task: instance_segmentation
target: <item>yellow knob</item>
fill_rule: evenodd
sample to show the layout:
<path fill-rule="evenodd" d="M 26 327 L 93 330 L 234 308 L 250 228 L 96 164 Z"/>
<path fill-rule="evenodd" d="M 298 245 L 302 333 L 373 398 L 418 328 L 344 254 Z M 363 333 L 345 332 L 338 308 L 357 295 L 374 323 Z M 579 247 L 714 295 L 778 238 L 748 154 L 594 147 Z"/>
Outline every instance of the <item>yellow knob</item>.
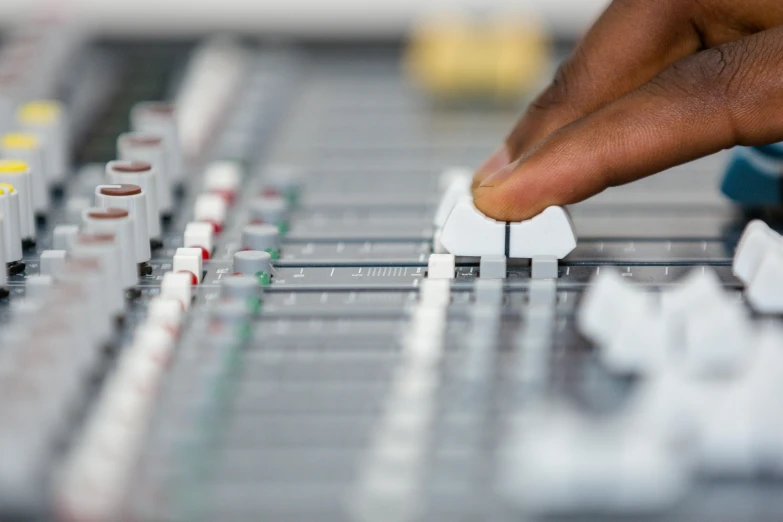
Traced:
<path fill-rule="evenodd" d="M 0 183 L 0 195 L 2 195 L 11 194 L 15 192 L 15 189 L 13 185 L 5 183 Z"/>
<path fill-rule="evenodd" d="M 58 101 L 39 100 L 26 103 L 19 108 L 17 112 L 17 118 L 22 124 L 29 125 L 40 125 L 53 123 L 60 118 L 63 109 Z"/>
<path fill-rule="evenodd" d="M 9 149 L 14 149 L 31 150 L 39 147 L 40 141 L 36 135 L 27 133 L 9 133 L 4 135 L 0 141 L 0 145 L 4 148 Z"/>
<path fill-rule="evenodd" d="M 29 168 L 27 163 L 23 161 L 17 160 L 8 159 L 4 160 L 0 160 L 0 174 L 19 174 L 27 172 L 28 168 Z"/>

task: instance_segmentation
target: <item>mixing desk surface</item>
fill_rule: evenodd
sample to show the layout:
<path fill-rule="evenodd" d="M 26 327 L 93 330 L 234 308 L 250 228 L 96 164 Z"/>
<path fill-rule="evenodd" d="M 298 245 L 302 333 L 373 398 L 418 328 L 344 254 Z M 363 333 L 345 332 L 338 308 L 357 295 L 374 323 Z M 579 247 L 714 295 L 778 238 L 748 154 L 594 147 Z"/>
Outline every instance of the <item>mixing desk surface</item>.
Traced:
<path fill-rule="evenodd" d="M 552 222 L 498 223 L 479 215 L 469 200 L 441 202 L 502 139 L 522 107 L 487 103 L 441 103 L 417 89 L 400 68 L 402 51 L 397 45 L 271 45 L 217 38 L 198 43 L 94 42 L 59 28 L 34 28 L 9 35 L 0 54 L 0 128 L 4 133 L 0 166 L 0 253 L 9 268 L 0 283 L 0 520 L 395 522 L 558 520 L 770 521 L 783 519 L 783 434 L 778 399 L 783 391 L 782 244 L 774 219 L 753 223 L 736 246 L 751 218 L 772 216 L 740 209 L 719 193 L 729 153 L 708 158 L 553 212 Z"/>

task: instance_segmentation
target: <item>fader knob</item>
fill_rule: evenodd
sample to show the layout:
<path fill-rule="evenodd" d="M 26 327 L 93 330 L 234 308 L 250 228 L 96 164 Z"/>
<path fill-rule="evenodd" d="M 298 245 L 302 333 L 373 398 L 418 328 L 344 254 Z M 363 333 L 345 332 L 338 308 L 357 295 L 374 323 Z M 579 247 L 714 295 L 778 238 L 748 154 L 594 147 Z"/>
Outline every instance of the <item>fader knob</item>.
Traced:
<path fill-rule="evenodd" d="M 173 206 L 173 192 L 170 177 L 170 168 L 168 164 L 165 139 L 157 134 L 141 133 L 125 133 L 119 136 L 117 143 L 118 156 L 122 160 L 149 163 L 154 168 L 159 210 L 164 215 L 171 214 Z"/>
<path fill-rule="evenodd" d="M 264 251 L 249 250 L 237 252 L 234 256 L 233 260 L 234 268 L 234 272 L 244 275 L 253 276 L 262 272 L 267 274 L 271 274 L 271 266 L 272 259 L 270 254 Z"/>
<path fill-rule="evenodd" d="M 28 166 L 25 162 L 16 160 L 0 160 L 0 182 L 13 186 L 18 193 L 19 205 L 19 217 L 20 233 L 23 241 L 34 243 L 36 235 L 36 225 L 33 201 L 33 192 L 31 172 Z"/>
<path fill-rule="evenodd" d="M 26 103 L 17 110 L 17 119 L 23 128 L 37 134 L 42 140 L 44 159 L 44 166 L 49 183 L 57 183 L 62 182 L 69 170 L 69 164 L 68 151 L 70 147 L 69 128 L 68 118 L 64 106 L 59 102 L 51 100 L 40 100 Z"/>
<path fill-rule="evenodd" d="M 121 185 L 100 185 L 95 189 L 96 205 L 101 208 L 117 208 L 126 210 L 129 214 L 133 221 L 134 247 L 135 262 L 139 264 L 148 262 L 151 258 L 149 228 L 147 224 L 147 208 L 146 195 L 139 186 L 127 184 Z"/>
<path fill-rule="evenodd" d="M 177 120 L 177 112 L 173 104 L 162 102 L 143 102 L 135 105 L 131 112 L 131 123 L 134 131 L 157 134 L 164 137 L 167 163 L 169 170 L 169 178 L 175 183 L 181 182 L 184 175 L 184 163 Z"/>
<path fill-rule="evenodd" d="M 0 212 L 4 217 L 3 221 L 5 256 L 5 263 L 19 262 L 23 257 L 19 205 L 19 194 L 14 187 L 8 184 L 0 184 Z"/>
<path fill-rule="evenodd" d="M 146 195 L 147 221 L 149 236 L 153 241 L 161 238 L 161 227 L 159 206 L 157 196 L 158 191 L 155 179 L 155 171 L 153 166 L 147 162 L 121 161 L 112 161 L 107 164 L 106 171 L 108 179 L 111 183 L 120 185 L 131 184 L 139 186 Z"/>
<path fill-rule="evenodd" d="M 124 312 L 123 278 L 120 267 L 121 261 L 119 242 L 113 234 L 80 234 L 73 239 L 71 247 L 71 258 L 78 260 L 89 260 L 94 259 L 99 262 L 100 272 L 105 281 L 103 291 L 110 313 L 119 315 Z"/>
<path fill-rule="evenodd" d="M 47 215 L 50 205 L 50 197 L 47 178 L 44 168 L 44 156 L 40 138 L 33 133 L 10 133 L 3 136 L 0 140 L 0 146 L 4 158 L 15 158 L 26 163 L 30 170 L 32 181 L 33 208 L 37 215 Z"/>
<path fill-rule="evenodd" d="M 260 224 L 256 225 L 248 225 L 243 228 L 242 233 L 242 247 L 246 249 L 261 251 L 277 250 L 280 245 L 280 234 L 277 226 L 266 224 Z"/>
<path fill-rule="evenodd" d="M 132 218 L 127 210 L 111 208 L 107 209 L 97 208 L 84 210 L 82 217 L 85 231 L 92 234 L 113 234 L 117 239 L 119 248 L 120 274 L 122 280 L 123 288 L 128 288 L 138 283 L 137 271 L 135 259 L 135 238 Z"/>

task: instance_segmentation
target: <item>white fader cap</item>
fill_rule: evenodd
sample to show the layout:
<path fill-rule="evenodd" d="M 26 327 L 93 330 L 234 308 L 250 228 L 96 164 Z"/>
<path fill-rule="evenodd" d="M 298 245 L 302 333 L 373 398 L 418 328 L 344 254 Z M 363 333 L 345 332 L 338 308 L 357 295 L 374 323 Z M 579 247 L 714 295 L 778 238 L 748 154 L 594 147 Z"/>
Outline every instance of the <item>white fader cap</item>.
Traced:
<path fill-rule="evenodd" d="M 5 262 L 8 263 L 20 261 L 23 257 L 19 207 L 19 194 L 12 185 L 6 184 L 0 184 L 0 212 L 4 217 L 3 223 L 5 254 Z"/>
<path fill-rule="evenodd" d="M 154 175 L 158 191 L 157 195 L 159 209 L 162 214 L 170 214 L 173 207 L 173 197 L 172 184 L 170 178 L 170 168 L 168 164 L 165 138 L 157 134 L 132 132 L 120 135 L 117 142 L 118 157 L 122 160 L 150 163 L 154 169 Z"/>
<path fill-rule="evenodd" d="M 135 131 L 152 133 L 163 136 L 170 179 L 175 183 L 181 182 L 184 176 L 184 161 L 181 146 L 175 106 L 169 103 L 161 102 L 143 102 L 134 106 L 131 112 L 131 126 Z"/>
<path fill-rule="evenodd" d="M 135 239 L 133 227 L 133 221 L 128 211 L 123 209 L 107 208 L 92 208 L 83 210 L 82 219 L 85 232 L 92 234 L 112 234 L 116 237 L 120 251 L 120 272 L 123 288 L 129 288 L 138 282 L 135 258 Z"/>
<path fill-rule="evenodd" d="M 32 183 L 33 208 L 37 215 L 46 215 L 50 206 L 50 197 L 47 178 L 44 168 L 44 154 L 40 138 L 34 133 L 15 132 L 3 135 L 0 139 L 0 149 L 4 158 L 15 158 L 27 163 L 31 173 Z"/>
<path fill-rule="evenodd" d="M 68 152 L 70 148 L 69 126 L 67 113 L 64 107 L 60 102 L 52 100 L 29 101 L 17 109 L 17 121 L 23 129 L 36 133 L 42 140 L 42 146 L 44 153 L 44 166 L 47 177 L 51 183 L 59 183 L 64 179 L 69 170 L 69 161 Z"/>
<path fill-rule="evenodd" d="M 21 237 L 25 240 L 35 240 L 36 234 L 36 226 L 35 215 L 33 205 L 33 197 L 32 178 L 30 170 L 28 166 L 25 162 L 17 160 L 0 160 L 0 183 L 8 184 L 13 186 L 19 194 L 19 205 L 20 231 Z"/>
<path fill-rule="evenodd" d="M 149 162 L 119 161 L 112 161 L 107 164 L 106 169 L 107 177 L 110 183 L 120 185 L 138 185 L 146 195 L 147 217 L 147 223 L 150 239 L 159 239 L 161 235 L 161 226 L 159 209 L 157 197 L 157 184 L 154 178 L 154 168 Z"/>
<path fill-rule="evenodd" d="M 149 228 L 147 222 L 147 208 L 146 195 L 139 186 L 127 184 L 121 185 L 101 185 L 95 188 L 95 200 L 96 206 L 105 209 L 112 208 L 125 209 L 133 220 L 134 250 L 135 263 L 145 263 L 149 261 L 151 256 Z"/>

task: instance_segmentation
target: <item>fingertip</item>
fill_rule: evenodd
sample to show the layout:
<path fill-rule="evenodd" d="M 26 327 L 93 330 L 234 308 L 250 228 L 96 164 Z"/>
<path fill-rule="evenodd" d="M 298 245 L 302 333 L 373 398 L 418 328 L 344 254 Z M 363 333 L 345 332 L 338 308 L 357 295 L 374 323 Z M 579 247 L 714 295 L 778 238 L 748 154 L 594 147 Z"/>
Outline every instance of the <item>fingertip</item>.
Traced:
<path fill-rule="evenodd" d="M 477 187 L 488 177 L 492 175 L 499 170 L 503 168 L 511 162 L 510 152 L 506 144 L 503 144 L 490 155 L 476 170 L 473 181 L 473 188 Z"/>

